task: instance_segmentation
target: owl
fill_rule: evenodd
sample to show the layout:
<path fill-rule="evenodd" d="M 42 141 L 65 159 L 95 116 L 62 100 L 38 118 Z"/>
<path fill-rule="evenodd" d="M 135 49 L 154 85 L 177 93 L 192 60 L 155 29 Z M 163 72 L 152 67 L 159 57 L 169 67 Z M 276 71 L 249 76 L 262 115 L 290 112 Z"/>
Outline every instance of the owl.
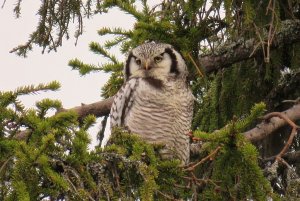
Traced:
<path fill-rule="evenodd" d="M 188 72 L 187 67 L 183 58 L 179 52 L 174 49 L 171 45 L 162 43 L 148 42 L 137 47 L 130 51 L 124 66 L 124 78 L 125 82 L 114 98 L 110 113 L 111 128 L 116 126 L 126 128 L 130 133 L 134 133 L 140 136 L 145 141 L 150 143 L 163 145 L 163 149 L 160 152 L 160 156 L 164 159 L 179 159 L 183 164 L 187 164 L 189 160 L 190 146 L 188 133 L 190 129 L 192 119 L 194 98 L 191 91 L 188 86 L 187 78 Z"/>

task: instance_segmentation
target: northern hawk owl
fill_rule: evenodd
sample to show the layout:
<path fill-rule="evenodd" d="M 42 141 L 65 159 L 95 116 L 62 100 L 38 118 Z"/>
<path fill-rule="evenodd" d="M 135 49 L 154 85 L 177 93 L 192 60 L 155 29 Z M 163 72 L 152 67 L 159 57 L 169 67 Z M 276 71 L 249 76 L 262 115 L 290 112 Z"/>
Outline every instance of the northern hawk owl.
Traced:
<path fill-rule="evenodd" d="M 137 134 L 143 139 L 148 142 L 156 144 L 163 144 L 164 146 L 160 153 L 161 157 L 164 159 L 176 158 L 181 160 L 182 164 L 187 164 L 189 160 L 190 145 L 188 133 L 190 129 L 193 113 L 193 107 L 194 97 L 188 86 L 187 79 L 188 71 L 184 60 L 180 53 L 175 50 L 171 45 L 161 43 L 149 42 L 141 45 L 129 52 L 124 68 L 124 77 L 125 83 L 115 96 L 110 114 L 111 128 L 118 126 L 123 127 L 133 133 Z"/>

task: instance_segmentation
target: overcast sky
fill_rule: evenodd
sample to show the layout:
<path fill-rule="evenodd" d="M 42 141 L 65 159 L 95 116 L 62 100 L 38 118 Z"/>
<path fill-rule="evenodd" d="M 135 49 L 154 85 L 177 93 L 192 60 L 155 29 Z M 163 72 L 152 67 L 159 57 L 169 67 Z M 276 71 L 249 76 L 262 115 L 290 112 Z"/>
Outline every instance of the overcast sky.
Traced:
<path fill-rule="evenodd" d="M 44 98 L 57 99 L 62 101 L 64 108 L 69 108 L 80 105 L 82 103 L 92 103 L 100 100 L 101 88 L 108 79 L 109 75 L 101 72 L 94 73 L 81 77 L 77 71 L 72 71 L 68 64 L 69 59 L 77 58 L 87 63 L 98 64 L 105 62 L 105 60 L 89 51 L 88 44 L 93 41 L 100 42 L 106 41 L 97 35 L 97 30 L 101 27 L 122 27 L 126 29 L 132 28 L 134 21 L 129 15 L 126 15 L 115 9 L 107 14 L 95 16 L 91 19 L 84 21 L 84 29 L 85 33 L 79 39 L 77 46 L 74 47 L 75 39 L 63 42 L 63 46 L 59 48 L 57 52 L 41 54 L 41 49 L 36 47 L 29 53 L 27 58 L 20 57 L 13 53 L 9 53 L 10 50 L 17 46 L 26 42 L 31 32 L 33 32 L 37 24 L 38 18 L 36 14 L 39 7 L 40 1 L 32 0 L 22 2 L 21 18 L 16 19 L 13 10 L 14 1 L 7 1 L 3 9 L 0 8 L 0 69 L 0 91 L 13 90 L 20 86 L 43 83 L 47 83 L 56 80 L 60 82 L 62 86 L 60 90 L 56 92 L 42 92 L 37 95 L 24 96 L 20 98 L 27 107 L 34 107 L 35 102 Z M 114 52 L 122 59 L 125 57 L 117 52 Z"/>

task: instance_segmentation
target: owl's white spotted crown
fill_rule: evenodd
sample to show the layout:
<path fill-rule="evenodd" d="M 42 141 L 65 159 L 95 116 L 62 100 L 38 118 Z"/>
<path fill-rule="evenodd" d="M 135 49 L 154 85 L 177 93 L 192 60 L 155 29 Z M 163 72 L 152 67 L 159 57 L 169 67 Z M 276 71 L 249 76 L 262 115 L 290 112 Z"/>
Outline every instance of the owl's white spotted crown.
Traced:
<path fill-rule="evenodd" d="M 171 45 L 162 43 L 148 42 L 150 43 L 145 43 L 137 47 L 132 50 L 133 53 L 142 57 L 145 57 L 154 56 L 159 52 L 165 52 L 163 51 L 167 48 L 174 48 Z"/>

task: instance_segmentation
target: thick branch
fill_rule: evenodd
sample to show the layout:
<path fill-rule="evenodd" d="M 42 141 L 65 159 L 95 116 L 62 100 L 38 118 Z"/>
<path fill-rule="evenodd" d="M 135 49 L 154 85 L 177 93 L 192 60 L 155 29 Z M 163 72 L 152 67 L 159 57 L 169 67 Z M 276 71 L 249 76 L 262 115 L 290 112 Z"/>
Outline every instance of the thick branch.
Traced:
<path fill-rule="evenodd" d="M 89 104 L 83 104 L 80 106 L 68 109 L 63 109 L 58 112 L 62 112 L 71 110 L 75 111 L 78 115 L 79 119 L 81 119 L 90 114 L 97 116 L 95 117 L 100 117 L 104 116 L 109 115 L 111 106 L 113 101 L 113 97 L 111 97 L 109 98 L 104 100 Z"/>
<path fill-rule="evenodd" d="M 244 133 L 246 138 L 250 140 L 251 142 L 255 142 L 259 141 L 263 139 L 281 127 L 287 124 L 287 123 L 285 120 L 278 117 L 274 117 L 267 121 L 268 122 L 265 121 L 259 124 L 254 128 Z M 282 112 L 286 116 L 290 119 L 290 120 L 295 121 L 300 119 L 300 104 L 296 104 L 298 105 L 295 105 L 291 108 Z"/>
<path fill-rule="evenodd" d="M 254 128 L 244 133 L 246 138 L 252 142 L 256 142 L 261 140 L 263 139 L 281 127 L 287 124 L 286 121 L 277 117 L 273 117 L 267 122 L 263 122 L 259 124 Z M 78 114 L 78 118 L 81 119 L 90 114 L 92 114 L 98 117 L 109 115 L 110 109 L 111 106 L 113 101 L 113 97 L 110 97 L 110 98 L 97 102 L 90 104 L 79 106 L 69 109 L 64 109 L 59 112 L 73 110 L 77 112 Z M 295 105 L 291 108 L 283 112 L 290 120 L 295 121 L 300 119 L 300 104 L 296 104 L 298 105 Z M 16 134 L 15 138 L 21 140 L 26 139 L 28 132 L 27 130 L 23 131 L 19 132 L 21 133 Z"/>
<path fill-rule="evenodd" d="M 252 58 L 262 51 L 261 45 L 257 46 L 260 42 L 253 38 L 248 40 L 240 40 L 235 42 L 231 42 L 229 46 L 224 46 L 213 53 L 209 54 L 203 55 L 199 58 L 201 64 L 207 73 L 223 68 L 228 67 L 234 63 Z M 291 44 L 300 41 L 300 20 L 287 20 L 282 22 L 281 26 L 277 33 L 276 33 L 272 43 L 271 48 L 277 48 L 284 44 Z"/>
<path fill-rule="evenodd" d="M 85 117 L 90 114 L 92 114 L 96 116 L 96 117 L 100 117 L 104 116 L 109 115 L 111 106 L 113 101 L 113 97 L 111 97 L 109 98 L 104 100 L 89 104 L 83 104 L 80 106 L 68 109 L 62 109 L 57 112 L 64 112 L 72 110 L 76 112 L 78 115 L 79 120 L 83 119 Z M 20 140 L 26 140 L 30 132 L 30 130 L 26 129 L 28 130 L 21 131 L 17 133 L 14 137 L 14 138 Z"/>

